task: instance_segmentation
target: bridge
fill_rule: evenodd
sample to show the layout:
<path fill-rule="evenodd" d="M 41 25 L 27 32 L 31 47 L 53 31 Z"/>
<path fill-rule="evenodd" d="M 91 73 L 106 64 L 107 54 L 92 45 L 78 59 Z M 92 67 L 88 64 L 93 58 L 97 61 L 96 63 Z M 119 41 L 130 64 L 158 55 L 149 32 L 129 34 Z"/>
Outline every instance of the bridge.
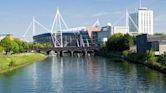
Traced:
<path fill-rule="evenodd" d="M 59 56 L 64 56 L 62 55 L 69 54 L 71 56 L 73 56 L 75 54 L 79 54 L 86 55 L 91 54 L 98 55 L 99 48 L 97 47 L 59 47 L 57 48 L 41 48 L 31 49 L 28 51 L 33 51 L 31 50 L 38 52 L 44 52 L 48 55 L 53 52 L 54 53 L 55 53 Z"/>

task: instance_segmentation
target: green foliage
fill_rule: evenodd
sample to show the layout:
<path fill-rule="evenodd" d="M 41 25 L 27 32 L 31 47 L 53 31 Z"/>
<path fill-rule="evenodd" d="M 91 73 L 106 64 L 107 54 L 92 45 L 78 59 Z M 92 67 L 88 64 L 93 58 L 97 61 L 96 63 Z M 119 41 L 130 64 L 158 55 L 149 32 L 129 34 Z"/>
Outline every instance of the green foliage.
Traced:
<path fill-rule="evenodd" d="M 35 62 L 37 62 L 46 58 L 46 56 L 38 53 L 21 53 L 23 54 L 8 55 L 4 56 L 0 56 L 0 60 L 1 58 L 0 63 L 0 73 L 3 72 L 9 71 L 10 70 L 15 69 L 22 66 L 23 65 L 29 64 Z"/>
<path fill-rule="evenodd" d="M 1 54 L 4 50 L 4 49 L 1 45 L 0 47 L 0 52 Z"/>
<path fill-rule="evenodd" d="M 130 49 L 130 47 L 134 45 L 134 41 L 133 37 L 128 34 L 125 34 L 123 37 L 124 43 L 123 41 L 124 45 L 124 48 L 128 50 Z"/>
<path fill-rule="evenodd" d="M 20 52 L 19 49 L 19 45 L 15 42 L 13 40 L 13 46 L 12 51 L 15 53 L 19 53 Z"/>
<path fill-rule="evenodd" d="M 47 43 L 35 43 L 37 42 L 31 44 L 33 45 L 30 47 L 35 48 L 51 48 L 52 47 L 51 44 Z"/>
<path fill-rule="evenodd" d="M 122 39 L 123 35 L 120 33 L 116 34 L 114 34 L 111 38 L 110 37 L 106 43 L 106 46 L 108 50 L 113 51 L 121 51 L 122 49 L 121 50 Z"/>
<path fill-rule="evenodd" d="M 147 60 L 145 58 L 145 54 L 140 54 L 132 53 L 131 51 L 127 50 L 126 50 L 122 52 L 124 58 L 130 61 L 134 62 L 138 63 L 136 62 L 143 63 L 145 62 L 143 61 Z"/>
<path fill-rule="evenodd" d="M 136 37 L 134 36 L 132 37 L 133 41 L 133 44 L 136 45 Z"/>
<path fill-rule="evenodd" d="M 122 52 L 122 54 L 124 58 L 128 58 L 128 57 L 130 54 L 131 53 L 127 50 L 126 50 Z"/>
<path fill-rule="evenodd" d="M 11 67 L 15 65 L 15 62 L 12 58 L 8 65 L 10 67 Z"/>
<path fill-rule="evenodd" d="M 23 52 L 27 49 L 29 49 L 30 44 L 28 42 L 22 41 L 18 39 L 13 40 L 18 44 L 18 46 L 19 50 L 17 51 L 22 52 Z"/>
<path fill-rule="evenodd" d="M 41 43 L 43 44 L 39 43 L 30 43 L 17 39 L 12 40 L 10 37 L 11 36 L 7 36 L 2 40 L 0 42 L 0 46 L 3 46 L 1 47 L 0 48 L 0 52 L 4 51 L 3 50 L 7 53 L 6 54 L 9 52 L 14 53 L 19 53 L 27 51 L 25 50 L 32 48 L 30 49 L 37 48 L 51 48 L 52 47 L 51 44 L 47 43 Z"/>
<path fill-rule="evenodd" d="M 157 60 L 157 58 L 156 58 L 153 50 L 148 50 L 150 51 L 146 51 L 145 56 L 146 60 L 148 61 L 146 62 L 156 62 Z"/>
<path fill-rule="evenodd" d="M 14 43 L 10 38 L 8 35 L 7 37 L 6 37 L 2 40 L 1 40 L 0 44 L 4 49 L 7 53 L 8 52 L 12 51 L 13 47 L 13 43 Z"/>
<path fill-rule="evenodd" d="M 30 48 L 29 45 L 30 47 L 29 43 L 22 41 L 22 45 L 23 49 L 29 49 Z"/>
<path fill-rule="evenodd" d="M 166 52 L 163 52 L 165 53 L 160 56 L 159 57 L 158 62 L 163 65 L 166 66 Z"/>
<path fill-rule="evenodd" d="M 155 33 L 154 36 L 163 36 L 165 34 L 163 33 Z"/>
<path fill-rule="evenodd" d="M 124 34 L 118 33 L 116 34 L 115 34 L 111 37 L 110 37 L 106 43 L 106 46 L 108 50 L 113 51 L 120 51 L 129 50 L 132 45 L 133 47 L 134 42 L 133 37 L 128 34 L 122 35 Z"/>

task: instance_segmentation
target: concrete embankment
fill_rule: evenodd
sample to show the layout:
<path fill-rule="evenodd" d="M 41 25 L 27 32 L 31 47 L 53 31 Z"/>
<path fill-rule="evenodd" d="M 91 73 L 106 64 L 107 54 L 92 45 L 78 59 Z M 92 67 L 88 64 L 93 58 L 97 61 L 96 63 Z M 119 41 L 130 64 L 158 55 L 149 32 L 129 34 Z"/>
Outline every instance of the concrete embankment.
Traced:
<path fill-rule="evenodd" d="M 22 54 L 8 55 L 1 55 L 0 58 L 0 73 L 3 73 L 14 70 L 18 68 L 20 68 L 27 65 L 32 63 L 34 62 L 38 62 L 45 59 L 46 58 L 48 57 L 42 54 L 36 53 L 24 53 Z"/>

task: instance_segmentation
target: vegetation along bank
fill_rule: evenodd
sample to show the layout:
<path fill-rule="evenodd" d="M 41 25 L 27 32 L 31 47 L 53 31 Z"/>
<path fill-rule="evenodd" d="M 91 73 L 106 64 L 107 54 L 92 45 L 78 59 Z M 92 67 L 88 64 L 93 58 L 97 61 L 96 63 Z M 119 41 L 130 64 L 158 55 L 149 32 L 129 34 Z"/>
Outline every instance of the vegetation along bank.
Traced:
<path fill-rule="evenodd" d="M 155 54 L 153 50 L 146 51 L 145 53 L 140 53 L 142 54 L 136 53 L 131 49 L 131 48 L 136 45 L 135 44 L 136 42 L 135 37 L 133 37 L 127 34 L 124 35 L 119 33 L 117 34 L 115 34 L 110 38 L 108 40 L 102 47 L 99 54 L 101 54 L 101 56 L 105 56 L 110 58 L 114 60 L 127 60 L 128 62 L 132 62 L 138 64 L 142 64 L 158 71 L 162 72 L 166 74 L 166 52 L 163 54 L 159 56 L 155 56 Z"/>
<path fill-rule="evenodd" d="M 1 73 L 13 70 L 19 68 L 28 64 L 32 64 L 31 63 L 40 61 L 46 58 L 46 56 L 42 54 L 36 53 L 26 53 L 28 49 L 38 48 L 42 48 L 51 47 L 51 45 L 49 44 L 30 43 L 23 41 L 19 39 L 15 38 L 11 35 L 7 35 L 6 37 L 1 40 L 0 41 L 0 73 Z"/>
<path fill-rule="evenodd" d="M 20 54 L 8 55 L 1 55 L 0 58 L 0 73 L 2 73 L 6 72 L 11 71 L 24 66 L 30 64 L 34 62 L 38 62 L 45 59 L 46 57 L 45 55 L 37 53 L 24 53 Z"/>

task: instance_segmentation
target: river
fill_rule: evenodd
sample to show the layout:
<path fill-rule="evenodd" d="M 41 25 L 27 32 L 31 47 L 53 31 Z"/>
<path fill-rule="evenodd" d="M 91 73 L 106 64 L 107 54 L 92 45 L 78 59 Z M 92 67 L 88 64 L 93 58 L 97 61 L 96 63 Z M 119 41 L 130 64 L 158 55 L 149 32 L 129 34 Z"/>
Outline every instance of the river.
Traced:
<path fill-rule="evenodd" d="M 38 62 L 30 65 L 5 74 L 0 75 L 0 93 L 166 93 L 166 77 L 165 75 L 158 72 L 150 69 L 142 65 L 138 65 L 126 62 L 114 62 L 109 59 L 101 57 L 96 57 L 90 56 L 92 57 L 50 57 L 45 60 L 41 62 Z"/>

